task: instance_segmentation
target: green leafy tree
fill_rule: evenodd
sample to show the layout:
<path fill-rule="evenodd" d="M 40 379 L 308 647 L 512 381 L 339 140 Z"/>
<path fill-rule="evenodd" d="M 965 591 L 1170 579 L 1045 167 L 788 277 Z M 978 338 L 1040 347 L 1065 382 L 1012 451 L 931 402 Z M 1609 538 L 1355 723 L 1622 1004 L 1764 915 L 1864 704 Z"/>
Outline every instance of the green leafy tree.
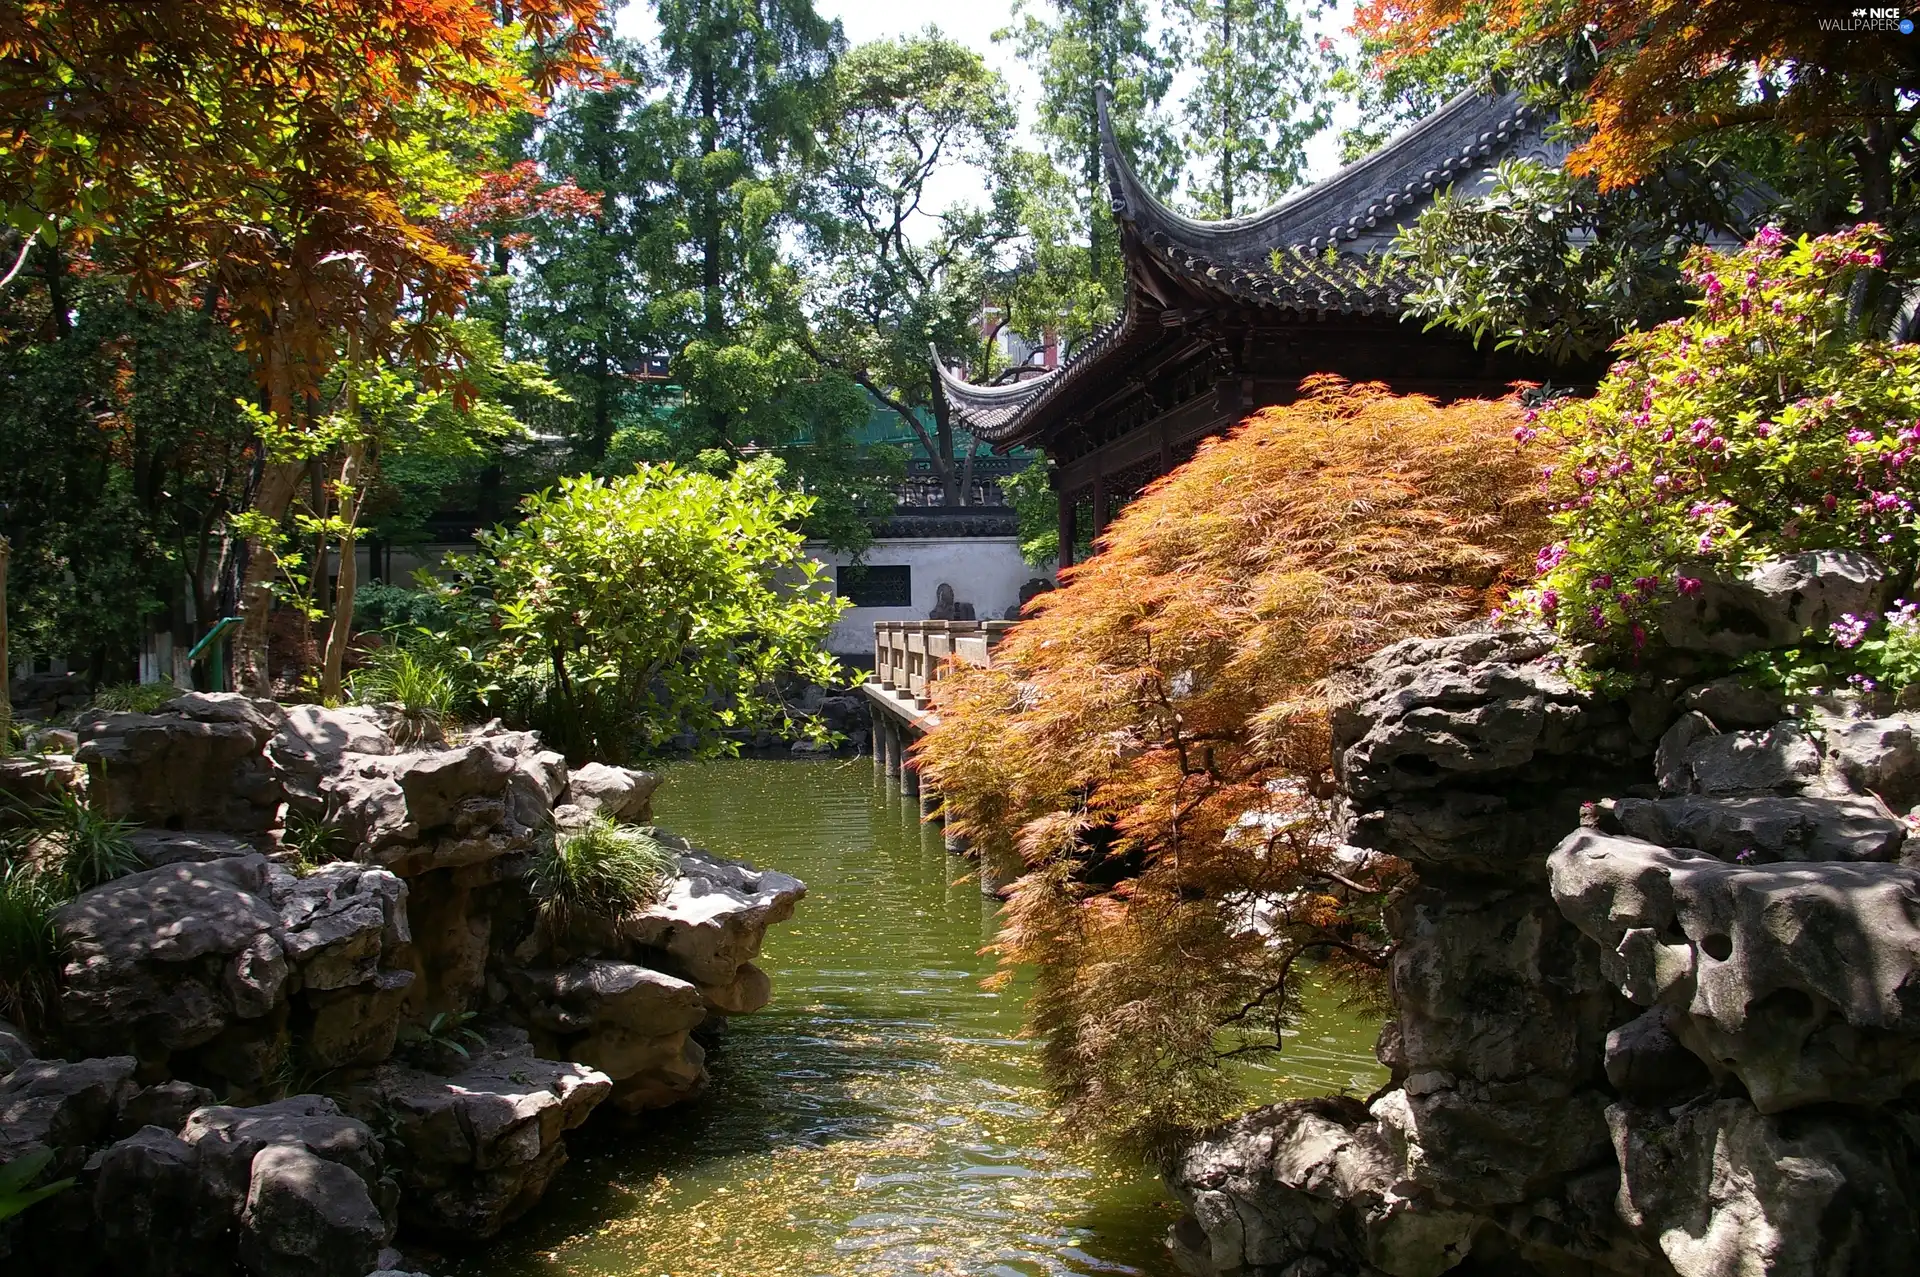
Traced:
<path fill-rule="evenodd" d="M 1672 174 L 1659 181 L 1602 195 L 1593 179 L 1577 178 L 1535 161 L 1509 160 L 1500 165 L 1492 188 L 1482 195 L 1443 194 L 1396 238 L 1391 254 L 1418 282 L 1406 301 L 1408 314 L 1503 347 L 1543 353 L 1560 362 L 1595 358 L 1623 334 L 1678 315 L 1689 293 L 1681 277 L 1681 260 L 1705 229 L 1737 227 L 1742 217 L 1726 200 L 1726 175 L 1717 169 Z"/>
<path fill-rule="evenodd" d="M 454 581 L 441 592 L 465 619 L 450 639 L 463 645 L 482 674 L 491 707 L 538 727 L 576 760 L 589 757 L 619 762 L 679 742 L 706 753 L 730 750 L 729 732 L 751 728 L 785 714 L 774 684 L 789 674 L 831 685 L 838 668 L 822 646 L 842 604 L 822 583 L 819 565 L 804 554 L 798 525 L 811 510 L 812 498 L 781 486 L 779 463 L 764 459 L 716 476 L 661 463 L 613 480 L 578 475 L 524 501 L 519 523 L 481 536 L 481 553 L 450 562 Z"/>
<path fill-rule="evenodd" d="M 1358 160 L 1430 114 L 1461 91 L 1492 88 L 1493 76 L 1508 64 L 1513 54 L 1513 40 L 1489 30 L 1484 15 L 1476 9 L 1427 45 L 1415 50 L 1399 50 L 1384 36 L 1361 30 L 1359 57 L 1330 76 L 1330 88 L 1355 103 L 1355 122 L 1340 134 L 1343 163 Z"/>
<path fill-rule="evenodd" d="M 1264 206 L 1300 183 L 1306 164 L 1304 143 L 1330 123 L 1332 102 L 1328 90 L 1329 54 L 1308 36 L 1299 16 L 1281 0 L 1176 0 L 1179 24 L 1173 45 L 1181 63 L 1197 71 L 1198 80 L 1181 105 L 1181 144 L 1192 166 L 1189 175 L 1193 206 L 1205 218 L 1227 218 Z"/>
<path fill-rule="evenodd" d="M 995 252 L 1018 233 L 1008 148 L 1014 122 L 1003 83 L 977 53 L 931 32 L 854 48 L 837 66 L 816 181 L 806 210 L 810 267 L 802 307 L 793 317 L 807 352 L 855 381 L 898 417 L 931 457 L 948 505 L 964 504 L 970 490 L 972 446 L 957 459 L 955 430 L 941 414 L 930 430 L 924 418 L 945 407 L 934 400 L 928 350 L 967 351 L 975 344 L 978 313 Z M 988 177 L 990 206 L 962 202 L 931 208 L 932 185 L 958 165 Z"/>
<path fill-rule="evenodd" d="M 1050 156 L 1066 179 L 1085 239 L 1085 277 L 1105 292 L 1109 305 L 1118 304 L 1121 268 L 1100 148 L 1097 93 L 1103 84 L 1112 88 L 1115 135 L 1147 180 L 1165 186 L 1178 168 L 1178 147 L 1159 109 L 1172 80 L 1172 62 L 1152 28 L 1145 0 L 1019 0 L 1014 9 L 1015 24 L 995 37 L 1013 40 L 1020 57 L 1036 68 L 1042 87 L 1037 126 Z"/>

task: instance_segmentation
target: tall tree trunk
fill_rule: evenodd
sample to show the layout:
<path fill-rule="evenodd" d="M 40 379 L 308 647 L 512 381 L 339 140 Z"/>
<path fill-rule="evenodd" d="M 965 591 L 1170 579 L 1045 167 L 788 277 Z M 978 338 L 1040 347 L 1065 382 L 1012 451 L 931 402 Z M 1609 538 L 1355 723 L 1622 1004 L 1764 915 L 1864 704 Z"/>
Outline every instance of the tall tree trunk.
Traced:
<path fill-rule="evenodd" d="M 262 698 L 272 692 L 268 655 L 268 627 L 272 596 L 271 588 L 279 563 L 271 540 L 290 507 L 306 465 L 300 461 L 284 462 L 262 457 L 260 480 L 251 507 L 269 536 L 248 535 L 245 542 L 246 568 L 240 586 L 238 605 L 242 622 L 233 642 L 234 684 L 236 689 Z M 272 339 L 268 359 L 269 402 L 275 420 L 289 426 L 294 418 L 292 383 L 284 337 L 277 335 Z M 204 622 L 210 624 L 219 618 L 207 617 Z"/>
<path fill-rule="evenodd" d="M 323 662 L 320 686 L 323 702 L 335 702 L 341 698 L 344 655 L 350 640 L 354 596 L 357 585 L 357 518 L 363 503 L 365 442 L 357 437 L 348 447 L 339 478 L 340 516 L 344 528 L 339 545 L 339 571 L 333 597 L 332 613 Z"/>
<path fill-rule="evenodd" d="M 1233 148 L 1237 134 L 1232 108 L 1232 89 L 1224 80 L 1221 108 L 1221 194 L 1223 214 L 1226 218 L 1233 218 L 1235 210 Z M 1221 0 L 1222 52 L 1227 65 L 1234 65 L 1233 33 L 1232 22 L 1234 0 Z"/>

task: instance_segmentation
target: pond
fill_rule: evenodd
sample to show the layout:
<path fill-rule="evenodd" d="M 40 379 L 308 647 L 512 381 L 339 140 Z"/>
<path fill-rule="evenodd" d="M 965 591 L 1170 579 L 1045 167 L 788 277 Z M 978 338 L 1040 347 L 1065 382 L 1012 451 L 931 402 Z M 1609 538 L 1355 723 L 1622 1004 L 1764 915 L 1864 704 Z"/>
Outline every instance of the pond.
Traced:
<path fill-rule="evenodd" d="M 710 1060 L 714 1086 L 700 1101 L 645 1117 L 636 1128 L 571 1135 L 572 1161 L 530 1219 L 455 1270 L 478 1277 L 873 1277 L 913 1274 L 1019 1277 L 1074 1274 L 1173 1274 L 1161 1240 L 1176 1214 L 1153 1175 L 1096 1161 L 1052 1137 L 1032 1042 L 1020 1038 L 1021 992 L 981 989 L 995 962 L 978 951 L 993 935 L 997 903 L 981 896 L 970 862 L 945 855 L 939 834 L 862 760 L 741 760 L 673 765 L 655 802 L 658 821 L 714 851 L 799 875 L 811 888 L 793 920 L 771 930 L 762 962 L 774 979 L 774 1005 L 735 1022 Z M 1267 1096 L 1372 1090 L 1383 1077 L 1371 1054 L 1374 1026 L 1317 1005 L 1260 1084 Z"/>

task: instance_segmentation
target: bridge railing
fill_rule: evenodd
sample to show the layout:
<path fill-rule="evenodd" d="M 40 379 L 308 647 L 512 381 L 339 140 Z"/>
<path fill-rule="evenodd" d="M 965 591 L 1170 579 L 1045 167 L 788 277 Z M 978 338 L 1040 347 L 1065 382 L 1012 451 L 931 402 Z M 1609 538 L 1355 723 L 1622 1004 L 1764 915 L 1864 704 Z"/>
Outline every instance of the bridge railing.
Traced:
<path fill-rule="evenodd" d="M 875 680 L 885 689 L 904 694 L 924 703 L 927 686 L 949 657 L 980 667 L 990 666 L 992 650 L 1013 623 L 1006 621 L 881 621 L 875 623 Z"/>

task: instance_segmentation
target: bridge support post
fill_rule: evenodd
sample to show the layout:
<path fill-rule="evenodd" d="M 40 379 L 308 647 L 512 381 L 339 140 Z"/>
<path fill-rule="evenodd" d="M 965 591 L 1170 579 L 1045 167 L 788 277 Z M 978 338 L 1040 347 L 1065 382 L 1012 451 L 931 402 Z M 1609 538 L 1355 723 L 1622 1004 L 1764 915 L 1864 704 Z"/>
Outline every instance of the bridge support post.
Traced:
<path fill-rule="evenodd" d="M 907 797 L 920 797 L 921 789 L 918 764 L 904 758 L 904 747 L 911 741 L 906 731 L 902 729 L 903 758 L 899 772 L 903 794 Z"/>
<path fill-rule="evenodd" d="M 904 755 L 904 729 L 889 715 L 884 715 L 887 752 L 885 763 L 885 774 L 890 779 L 899 779 L 902 773 L 902 766 Z"/>
<path fill-rule="evenodd" d="M 886 763 L 886 725 L 884 713 L 876 706 L 870 704 L 870 747 L 876 772 L 884 775 Z"/>
<path fill-rule="evenodd" d="M 923 782 L 920 786 L 920 817 L 923 822 L 940 823 L 941 797 L 938 791 L 931 783 Z"/>

